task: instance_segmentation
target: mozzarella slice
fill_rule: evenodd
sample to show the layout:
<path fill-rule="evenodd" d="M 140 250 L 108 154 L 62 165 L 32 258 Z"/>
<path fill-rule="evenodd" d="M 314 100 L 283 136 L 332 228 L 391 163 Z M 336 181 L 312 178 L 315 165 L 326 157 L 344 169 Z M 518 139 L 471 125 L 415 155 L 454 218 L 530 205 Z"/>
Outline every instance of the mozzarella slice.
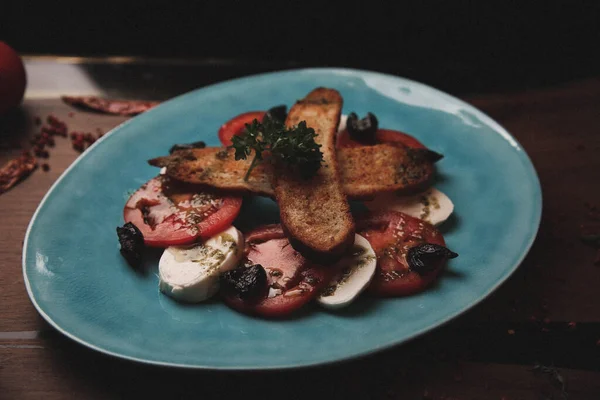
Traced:
<path fill-rule="evenodd" d="M 367 287 L 374 275 L 377 261 L 376 256 L 369 242 L 362 236 L 355 234 L 355 242 L 350 254 L 342 258 L 334 268 L 339 268 L 342 272 L 333 279 L 325 290 L 321 293 L 317 299 L 318 303 L 327 308 L 334 309 L 341 308 L 348 305 Z"/>
<path fill-rule="evenodd" d="M 165 250 L 159 262 L 159 289 L 165 294 L 179 301 L 193 303 L 200 302 L 209 298 L 219 290 L 219 275 L 237 266 L 243 254 L 244 241 L 242 233 L 232 226 L 226 230 L 212 237 L 203 243 L 185 247 L 170 247 Z"/>
<path fill-rule="evenodd" d="M 419 218 L 434 225 L 438 225 L 446 221 L 453 212 L 454 206 L 451 200 L 442 192 L 434 188 L 431 188 L 426 191 L 416 195 L 410 196 L 401 196 L 394 193 L 387 193 L 378 195 L 371 201 L 366 201 L 365 204 L 370 210 L 375 211 L 392 210 L 399 211 L 414 217 Z"/>

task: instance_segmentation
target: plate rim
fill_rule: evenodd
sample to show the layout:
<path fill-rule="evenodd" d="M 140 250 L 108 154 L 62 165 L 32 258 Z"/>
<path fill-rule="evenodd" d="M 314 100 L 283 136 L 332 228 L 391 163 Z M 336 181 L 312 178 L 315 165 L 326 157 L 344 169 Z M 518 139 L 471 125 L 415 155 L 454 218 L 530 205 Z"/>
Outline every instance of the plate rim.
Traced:
<path fill-rule="evenodd" d="M 256 371 L 304 369 L 332 365 L 363 358 L 403 345 L 429 332 L 440 328 L 464 314 L 485 300 L 513 275 L 530 251 L 538 235 L 543 208 L 543 194 L 539 177 L 536 169 L 529 155 L 519 141 L 499 123 L 475 106 L 451 94 L 424 83 L 400 76 L 368 70 L 332 67 L 319 67 L 317 68 L 306 68 L 288 69 L 249 75 L 218 82 L 190 90 L 161 103 L 143 114 L 151 113 L 164 105 L 177 101 L 200 91 L 234 84 L 267 76 L 282 75 L 291 75 L 305 73 L 336 73 L 354 77 L 377 76 L 387 79 L 404 81 L 412 85 L 420 86 L 432 91 L 437 95 L 448 97 L 460 105 L 470 110 L 474 110 L 480 118 L 511 144 L 519 149 L 526 167 L 530 170 L 533 186 L 539 200 L 536 205 L 532 227 L 532 234 L 521 255 L 497 282 L 492 285 L 485 293 L 459 310 L 443 317 L 437 322 L 413 332 L 400 341 L 387 343 L 330 360 L 312 361 L 304 361 L 288 364 L 261 366 L 214 366 L 198 364 L 188 364 L 147 359 L 128 355 L 102 348 L 83 339 L 63 328 L 48 315 L 38 303 L 32 290 L 27 271 L 27 249 L 32 228 L 44 205 L 60 183 L 88 154 L 84 153 L 72 162 L 51 186 L 40 201 L 27 226 L 22 248 L 22 271 L 27 294 L 36 311 L 55 329 L 65 336 L 90 349 L 115 358 L 150 365 L 196 370 L 235 371 Z M 91 150 L 137 118 L 133 117 L 117 125 L 87 149 Z"/>

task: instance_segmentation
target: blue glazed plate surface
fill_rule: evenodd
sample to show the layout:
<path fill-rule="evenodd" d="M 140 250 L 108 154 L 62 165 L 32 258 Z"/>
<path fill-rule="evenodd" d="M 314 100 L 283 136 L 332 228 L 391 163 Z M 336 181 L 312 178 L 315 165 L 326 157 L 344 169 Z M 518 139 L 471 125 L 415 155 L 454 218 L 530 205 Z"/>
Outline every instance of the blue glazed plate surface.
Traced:
<path fill-rule="evenodd" d="M 515 139 L 488 116 L 458 99 L 427 86 L 406 79 L 364 71 L 337 69 L 308 69 L 265 74 L 230 81 L 197 90 L 171 100 L 119 126 L 92 147 L 69 168 L 46 195 L 29 225 L 23 252 L 23 270 L 29 297 L 42 316 L 59 331 L 84 345 L 112 355 L 146 363 L 195 368 L 226 369 L 264 369 L 309 366 L 348 359 L 396 345 L 445 323 L 478 303 L 509 277 L 525 256 L 536 235 L 541 215 L 541 191 L 536 173 L 526 153 Z M 172 144 L 203 140 L 209 145 L 218 145 L 217 130 L 223 122 L 240 113 L 252 110 L 263 110 L 279 104 L 291 105 L 318 85 L 338 89 L 344 98 L 344 114 L 375 112 L 382 127 L 404 131 L 446 157 L 438 163 L 439 178 L 435 186 L 447 194 L 455 204 L 455 216 L 442 227 L 449 247 L 461 255 L 449 263 L 449 270 L 433 288 L 413 297 L 381 300 L 362 297 L 348 309 L 335 313 L 312 307 L 289 321 L 267 321 L 238 314 L 217 301 L 187 307 L 158 293 L 157 257 L 151 258 L 148 275 L 135 274 L 120 256 L 115 227 L 123 224 L 122 209 L 129 194 L 158 173 L 145 160 L 167 153 Z M 278 220 L 278 211 L 273 201 L 255 198 L 245 203 L 236 225 L 242 228 Z"/>

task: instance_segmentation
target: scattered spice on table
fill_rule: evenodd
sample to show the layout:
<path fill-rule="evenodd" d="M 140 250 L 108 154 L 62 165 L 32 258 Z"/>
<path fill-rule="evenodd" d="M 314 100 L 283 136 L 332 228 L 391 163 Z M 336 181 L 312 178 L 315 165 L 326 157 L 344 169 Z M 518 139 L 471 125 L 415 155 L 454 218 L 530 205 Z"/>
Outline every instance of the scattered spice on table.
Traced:
<path fill-rule="evenodd" d="M 37 167 L 37 163 L 35 157 L 28 152 L 25 152 L 18 157 L 9 161 L 0 168 L 0 194 L 6 192 L 27 176 Z"/>
<path fill-rule="evenodd" d="M 104 98 L 93 96 L 62 96 L 61 99 L 67 104 L 73 106 L 90 110 L 107 114 L 127 116 L 133 116 L 144 112 L 160 104 L 159 102 L 151 101 L 127 100 L 106 99 Z"/>
<path fill-rule="evenodd" d="M 42 163 L 42 168 L 44 172 L 48 172 L 50 169 L 50 168 L 49 164 L 45 163 L 43 165 Z"/>
<path fill-rule="evenodd" d="M 92 133 L 75 132 L 71 132 L 70 136 L 71 140 L 72 147 L 77 151 L 82 152 L 86 150 L 90 145 L 94 143 L 97 139 Z"/>

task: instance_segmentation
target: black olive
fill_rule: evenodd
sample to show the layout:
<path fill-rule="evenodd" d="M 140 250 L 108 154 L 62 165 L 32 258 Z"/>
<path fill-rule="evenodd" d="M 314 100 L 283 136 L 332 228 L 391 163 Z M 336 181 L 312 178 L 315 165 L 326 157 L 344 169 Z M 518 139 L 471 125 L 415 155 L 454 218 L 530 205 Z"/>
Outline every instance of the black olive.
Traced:
<path fill-rule="evenodd" d="M 205 148 L 206 144 L 202 141 L 197 141 L 199 142 L 195 142 L 186 144 L 176 144 L 171 147 L 168 154 L 172 154 L 174 151 L 188 149 L 201 148 Z"/>
<path fill-rule="evenodd" d="M 222 292 L 226 295 L 238 297 L 242 300 L 251 302 L 260 300 L 266 295 L 267 283 L 267 275 L 265 269 L 259 264 L 255 264 L 249 267 L 242 267 L 231 270 L 222 275 L 220 281 Z"/>
<path fill-rule="evenodd" d="M 346 124 L 346 128 L 351 138 L 364 144 L 375 144 L 375 135 L 378 129 L 378 121 L 375 115 L 369 112 L 365 118 L 359 120 L 356 113 L 352 112 L 348 116 Z"/>
<path fill-rule="evenodd" d="M 437 265 L 440 260 L 449 259 L 458 257 L 458 254 L 451 251 L 445 247 L 440 245 L 428 243 L 423 243 L 409 249 L 407 255 L 407 259 L 410 269 L 421 275 L 427 274 L 427 273 L 432 271 Z"/>
<path fill-rule="evenodd" d="M 287 106 L 285 105 L 279 105 L 269 109 L 266 113 L 266 117 L 268 117 L 279 122 L 284 123 L 287 117 Z"/>
<path fill-rule="evenodd" d="M 129 222 L 122 227 L 117 227 L 116 229 L 121 247 L 120 251 L 122 255 L 132 267 L 136 268 L 141 265 L 144 246 L 144 241 L 143 234 L 133 223 Z"/>

